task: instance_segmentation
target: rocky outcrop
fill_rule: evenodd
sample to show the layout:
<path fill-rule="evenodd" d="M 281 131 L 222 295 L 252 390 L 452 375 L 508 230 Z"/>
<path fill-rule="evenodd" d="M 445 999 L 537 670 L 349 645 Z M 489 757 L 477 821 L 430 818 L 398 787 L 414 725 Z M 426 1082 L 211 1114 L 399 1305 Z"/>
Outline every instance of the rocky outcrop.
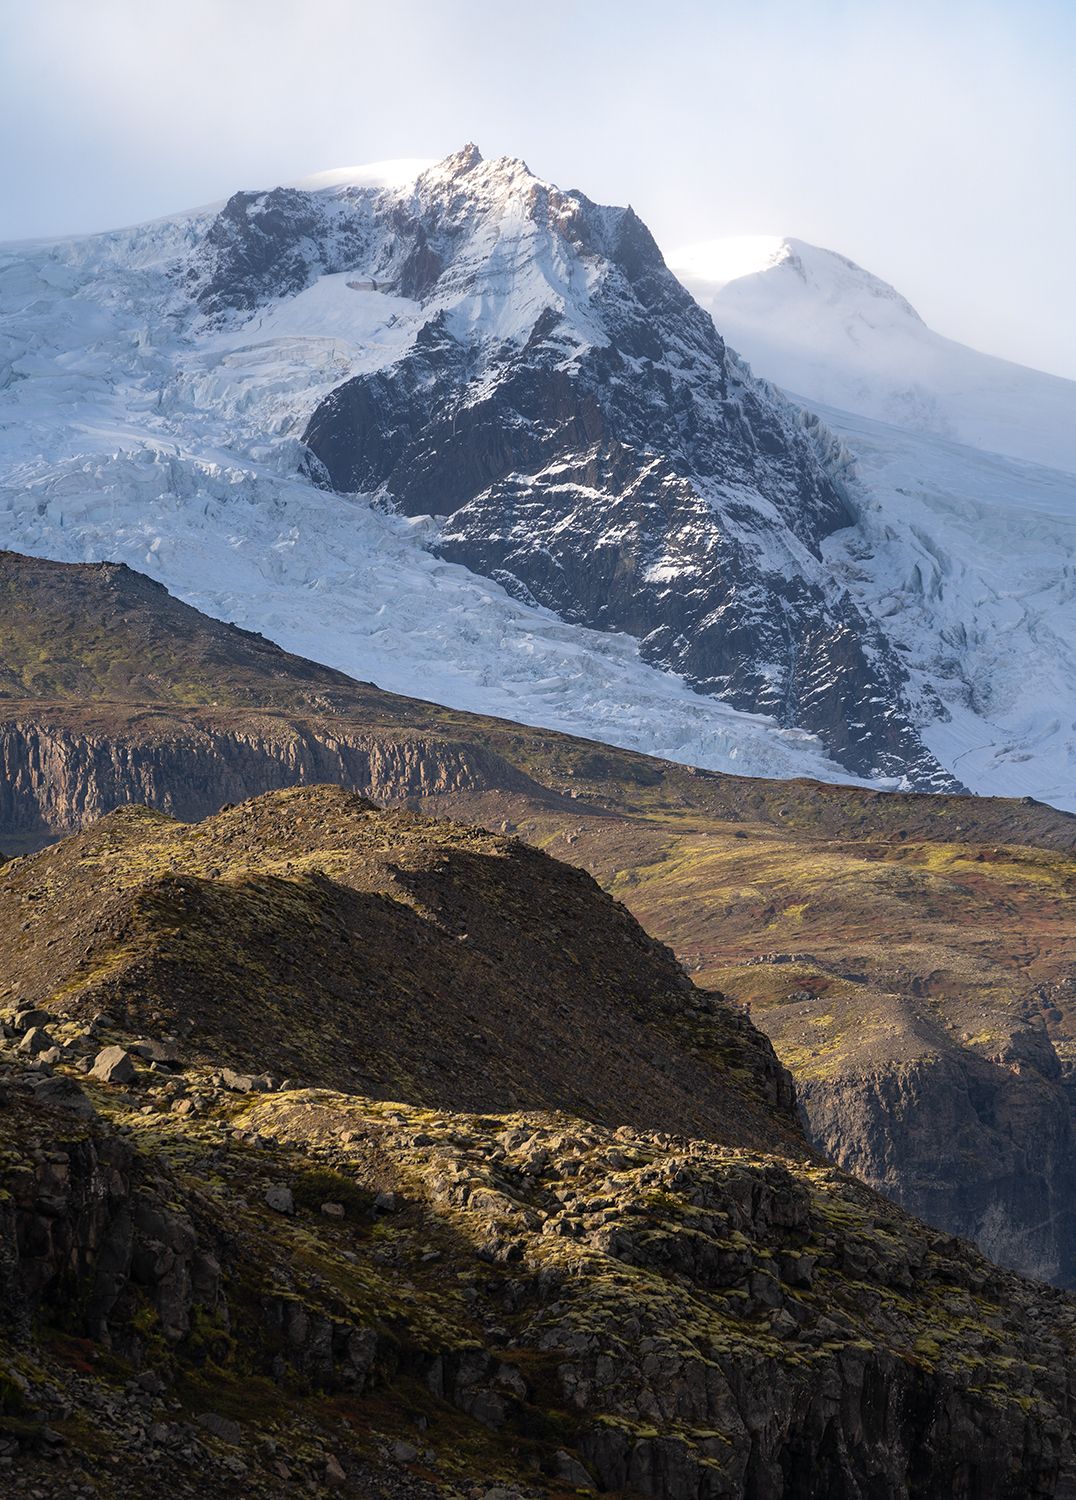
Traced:
<path fill-rule="evenodd" d="M 0 1202 L 0 1262 L 4 1276 L 2 1314 L 10 1334 L 25 1341 L 42 1309 L 121 1356 L 141 1363 L 146 1348 L 136 1329 L 138 1308 L 145 1302 L 153 1308 L 163 1337 L 174 1345 L 189 1335 L 198 1310 L 215 1316 L 220 1295 L 220 1266 L 199 1238 L 189 1213 L 175 1204 L 176 1186 L 117 1134 L 87 1128 L 85 1111 L 71 1112 L 71 1102 L 48 1078 L 32 1073 L 19 1078 L 4 1095 L 4 1105 L 27 1127 L 30 1137 L 15 1161 L 9 1162 L 5 1196 Z"/>
<path fill-rule="evenodd" d="M 316 1493 L 351 1481 L 356 1492 L 418 1498 L 486 1492 L 496 1479 L 533 1500 L 563 1492 L 563 1483 L 663 1500 L 787 1500 L 1057 1497 L 1072 1495 L 1076 1313 L 1068 1298 L 993 1269 L 964 1244 L 926 1230 L 831 1169 L 726 1150 L 717 1145 L 538 1113 L 490 1117 L 440 1113 L 318 1090 L 267 1093 L 230 1129 L 227 1102 L 202 1071 L 188 1068 L 184 1096 L 200 1100 L 198 1119 L 170 1110 L 177 1081 L 146 1071 L 132 1087 L 140 1109 L 128 1117 L 129 1094 L 98 1087 L 89 1123 L 44 1100 L 52 1080 L 0 1061 L 6 1102 L 0 1132 L 14 1187 L 0 1214 L 6 1337 L 0 1337 L 0 1391 L 24 1413 L 13 1428 L 0 1416 L 0 1453 L 44 1495 L 58 1495 L 101 1443 L 91 1429 L 106 1416 L 118 1496 L 144 1497 L 165 1460 L 173 1494 L 229 1495 L 238 1478 L 259 1495 L 287 1495 L 298 1478 Z M 135 1377 L 114 1391 L 93 1371 L 105 1350 Z M 266 1179 L 292 1195 L 287 1216 L 259 1208 Z M 388 1466 L 376 1484 L 362 1473 L 372 1448 Z M 331 1218 L 318 1205 L 327 1190 L 343 1199 Z"/>
<path fill-rule="evenodd" d="M 205 716 L 183 719 L 146 711 L 131 725 L 111 730 L 49 714 L 0 721 L 0 828 L 7 848 L 33 847 L 71 831 L 127 803 L 145 804 L 189 820 L 206 817 L 225 805 L 288 786 L 333 783 L 386 803 L 496 789 L 548 800 L 549 792 L 493 751 L 476 744 L 424 736 L 378 735 L 325 721 L 311 724 L 267 715 L 232 724 Z"/>
<path fill-rule="evenodd" d="M 925 1220 L 976 1242 L 994 1260 L 1029 1275 L 1070 1287 L 1076 1285 L 1076 1146 L 1071 1102 L 1062 1084 L 1060 1064 L 1042 1029 L 1009 1045 L 994 1059 L 955 1049 L 864 1073 L 853 1067 L 819 1080 L 802 1073 L 797 1083 L 809 1135 L 830 1158 Z"/>

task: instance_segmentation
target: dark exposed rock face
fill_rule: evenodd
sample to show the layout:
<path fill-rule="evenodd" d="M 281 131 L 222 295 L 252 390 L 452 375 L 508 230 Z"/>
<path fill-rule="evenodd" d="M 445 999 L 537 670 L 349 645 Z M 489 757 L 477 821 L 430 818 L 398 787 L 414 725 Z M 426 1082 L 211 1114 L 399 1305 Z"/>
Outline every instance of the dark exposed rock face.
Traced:
<path fill-rule="evenodd" d="M 165 1338 L 174 1343 L 189 1335 L 196 1307 L 215 1314 L 220 1296 L 220 1266 L 199 1239 L 189 1214 L 174 1203 L 175 1184 L 156 1172 L 115 1133 L 95 1133 L 66 1109 L 39 1103 L 28 1113 L 33 1094 L 19 1101 L 23 1119 L 38 1138 L 8 1177 L 9 1190 L 0 1206 L 0 1276 L 3 1280 L 3 1319 L 8 1332 L 23 1340 L 43 1307 L 77 1296 L 79 1313 L 73 1330 L 111 1347 L 125 1358 L 141 1359 L 142 1343 L 130 1322 L 140 1291 L 155 1308 Z"/>
<path fill-rule="evenodd" d="M 82 1419 L 46 1466 L 43 1487 L 78 1469 L 88 1429 L 107 1412 L 110 1455 L 123 1455 L 114 1493 L 131 1500 L 149 1493 L 167 1451 L 171 1494 L 233 1495 L 237 1474 L 272 1500 L 294 1492 L 296 1474 L 359 1474 L 360 1443 L 334 1419 L 342 1400 L 364 1434 L 416 1398 L 433 1419 L 419 1477 L 405 1466 L 354 1492 L 428 1500 L 459 1493 L 458 1430 L 472 1479 L 512 1475 L 534 1496 L 555 1492 L 565 1449 L 588 1485 L 660 1500 L 948 1500 L 1067 1500 L 1073 1492 L 1072 1300 L 989 1267 L 969 1247 L 926 1230 L 827 1169 L 727 1152 L 719 1147 L 536 1113 L 489 1118 L 439 1113 L 318 1090 L 263 1096 L 240 1139 L 163 1130 L 182 1172 L 159 1159 L 160 1080 L 141 1083 L 152 1118 L 123 1138 L 104 1092 L 88 1125 L 41 1100 L 41 1084 L 6 1072 L 4 1142 L 11 1194 L 0 1204 L 0 1361 L 30 1355 L 26 1394 Z M 20 1479 L 40 1473 L 41 1421 L 0 1433 Z M 296 1219 L 259 1210 L 264 1182 L 286 1172 L 296 1188 Z M 106 1348 L 138 1375 L 123 1391 L 108 1391 L 92 1364 Z M 239 1420 L 172 1397 L 206 1376 Z M 348 1193 L 347 1215 L 331 1227 L 313 1206 L 329 1175 Z M 58 1337 L 86 1366 L 78 1377 L 52 1354 Z M 212 1111 L 220 1104 L 202 1078 L 190 1086 Z M 417 1444 L 396 1440 L 401 1465 L 420 1458 Z M 434 1264 L 424 1268 L 415 1249 L 434 1242 Z M 390 1221 L 373 1237 L 380 1200 Z M 198 1430 L 224 1444 L 190 1445 Z M 259 1391 L 281 1398 L 263 1413 Z"/>
<path fill-rule="evenodd" d="M 541 183 L 518 162 L 485 163 L 471 147 L 424 175 L 406 199 L 356 190 L 328 199 L 292 191 L 237 196 L 223 212 L 196 258 L 192 286 L 206 310 L 254 307 L 262 297 L 287 295 L 324 270 L 356 269 L 422 306 L 415 338 L 395 362 L 347 382 L 318 405 L 305 434 L 313 475 L 335 490 L 378 492 L 406 513 L 446 515 L 440 551 L 575 622 L 635 635 L 648 662 L 680 672 L 699 690 L 818 734 L 834 758 L 860 774 L 902 776 L 924 790 L 955 787 L 917 737 L 904 666 L 875 623 L 865 618 L 819 558 L 822 539 L 855 520 L 843 479 L 848 458 L 821 428 L 748 373 L 668 270 L 646 228 L 632 211 L 608 209 Z"/>
<path fill-rule="evenodd" d="M 494 752 L 477 745 L 418 736 L 382 736 L 330 725 L 267 717 L 240 725 L 183 722 L 160 712 L 147 724 L 112 732 L 64 722 L 62 716 L 0 722 L 0 823 L 8 849 L 35 846 L 75 829 L 126 803 L 144 803 L 188 820 L 206 817 L 224 805 L 280 788 L 331 782 L 383 802 L 501 789 L 548 799 L 549 793 Z"/>
<path fill-rule="evenodd" d="M 976 1242 L 996 1262 L 1065 1286 L 1076 1286 L 1076 1160 L 1072 1104 L 1063 1085 L 1060 1064 L 1044 1032 L 1010 1042 L 995 1062 L 964 1049 L 865 1074 L 852 1070 L 827 1080 L 800 1079 L 799 1094 L 811 1137 L 827 1155 L 922 1218 Z"/>
<path fill-rule="evenodd" d="M 205 312 L 221 317 L 300 290 L 322 273 L 348 271 L 415 304 L 415 331 L 396 360 L 346 382 L 318 405 L 305 432 L 312 475 L 336 490 L 377 492 L 406 513 L 447 515 L 439 550 L 575 623 L 633 634 L 648 662 L 682 673 L 699 690 L 818 734 L 833 757 L 855 772 L 900 777 L 925 790 L 956 787 L 918 739 L 904 666 L 876 624 L 865 618 L 819 558 L 822 539 L 856 520 L 845 487 L 848 458 L 823 429 L 760 382 L 726 349 L 712 322 L 668 271 L 648 231 L 631 209 L 608 209 L 540 182 L 518 161 L 485 162 L 471 146 L 430 171 L 404 196 L 354 188 L 331 194 L 284 189 L 232 197 L 191 261 L 188 285 Z"/>
<path fill-rule="evenodd" d="M 234 194 L 212 223 L 203 243 L 203 255 L 228 269 L 228 275 L 199 285 L 199 300 L 208 313 L 219 313 L 231 309 L 251 309 L 267 296 L 287 295 L 302 290 L 316 274 L 354 263 L 363 253 L 365 240 L 359 220 L 332 221 L 308 192 L 278 187 L 269 193 L 241 192 Z"/>

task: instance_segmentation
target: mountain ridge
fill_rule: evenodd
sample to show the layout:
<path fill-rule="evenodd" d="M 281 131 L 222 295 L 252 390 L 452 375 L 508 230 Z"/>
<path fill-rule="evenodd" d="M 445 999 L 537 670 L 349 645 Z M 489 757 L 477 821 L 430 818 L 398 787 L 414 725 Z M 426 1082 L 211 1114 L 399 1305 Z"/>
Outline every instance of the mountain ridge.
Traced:
<path fill-rule="evenodd" d="M 632 655 L 643 664 L 632 691 L 680 698 L 682 722 L 698 720 L 753 767 L 788 765 L 823 750 L 804 737 L 812 728 L 855 776 L 946 778 L 916 738 L 929 709 L 923 688 L 907 703 L 902 659 L 817 556 L 820 535 L 848 518 L 822 433 L 749 378 L 668 273 L 636 216 L 595 206 L 524 175 L 520 164 L 491 168 L 464 152 L 450 167 L 421 174 L 411 193 L 347 187 L 238 195 L 223 211 L 41 251 L 7 268 L 16 345 L 8 397 L 15 411 L 59 403 L 47 450 L 14 451 L 0 500 L 11 544 L 73 559 L 107 552 L 153 570 L 192 601 L 279 635 L 273 616 L 286 607 L 293 619 L 288 641 L 312 656 L 295 592 L 313 576 L 348 589 L 371 544 L 397 552 L 405 530 L 353 504 L 329 508 L 297 475 L 307 420 L 344 378 L 395 371 L 402 385 L 440 361 L 446 394 L 466 378 L 459 354 L 472 339 L 519 340 L 552 297 L 562 316 L 558 334 L 542 332 L 520 366 L 534 364 L 517 393 L 532 404 L 532 437 L 561 402 L 576 403 L 575 376 L 548 368 L 573 348 L 601 388 L 619 360 L 618 400 L 600 416 L 615 445 L 557 479 L 545 454 L 540 482 L 512 485 L 500 459 L 501 489 L 457 519 L 450 538 L 429 521 L 408 529 L 426 609 L 435 582 L 420 549 L 449 550 L 517 594 L 517 616 L 530 632 L 548 634 L 532 602 L 543 591 L 592 660 Z M 692 404 L 683 369 L 648 364 L 657 348 L 632 302 L 631 282 L 688 333 L 683 358 L 702 358 L 714 377 L 705 410 Z M 452 244 L 468 214 L 484 290 L 470 299 L 444 270 L 445 308 L 433 308 L 431 240 L 436 217 Z M 656 421 L 659 446 L 697 453 L 691 464 L 727 474 L 721 524 L 670 457 L 652 472 L 638 445 Z M 19 349 L 51 347 L 61 319 L 109 309 L 92 355 L 51 364 Z M 499 515 L 545 496 L 548 545 L 529 550 L 499 533 Z M 622 590 L 578 563 L 596 548 L 634 577 L 638 603 L 621 619 Z M 135 349 L 126 399 L 99 378 L 106 347 Z M 641 485 L 619 514 L 586 510 L 588 490 L 607 496 L 634 473 Z M 484 706 L 474 680 L 489 673 L 474 647 L 444 653 L 470 675 L 466 706 Z M 354 648 L 342 637 L 338 614 L 322 616 L 334 663 L 354 668 Z M 602 313 L 615 342 L 593 341 L 595 299 L 609 280 Z M 640 734 L 666 724 L 669 701 L 640 712 Z M 521 716 L 543 717 L 540 688 L 517 694 Z M 694 705 L 675 669 L 720 695 Z M 726 714 L 747 709 L 772 717 L 768 734 Z M 180 538 L 189 537 L 211 566 L 193 570 Z M 580 500 L 572 531 L 556 520 L 574 494 Z M 481 216 L 496 197 L 512 233 Z M 512 396 L 502 381 L 484 414 L 495 429 L 495 407 Z M 465 341 L 436 331 L 439 309 Z M 351 615 L 360 621 L 365 599 L 353 589 Z M 589 619 L 605 641 L 575 634 Z M 533 213 L 554 215 L 535 238 Z M 420 327 L 429 346 L 407 355 Z M 611 731 L 623 715 L 601 704 Z M 246 270 L 223 270 L 233 249 Z M 415 480 L 424 472 L 417 433 Z M 558 567 L 543 562 L 555 543 Z M 527 419 L 511 428 L 521 443 Z"/>
<path fill-rule="evenodd" d="M 925 1227 L 805 1151 L 784 1075 L 748 1020 L 686 980 L 670 955 L 582 873 L 477 829 L 379 809 L 335 788 L 277 792 L 190 827 L 134 807 L 0 870 L 0 909 L 8 996 L 27 987 L 0 1030 L 0 1137 L 12 1190 L 0 1205 L 5 1297 L 0 1346 L 3 1452 L 45 1496 L 82 1482 L 99 1457 L 104 1420 L 117 1497 L 142 1497 L 166 1462 L 172 1491 L 224 1499 L 239 1481 L 270 1498 L 306 1489 L 423 1500 L 508 1489 L 536 1500 L 596 1489 L 660 1499 L 825 1500 L 869 1486 L 883 1500 L 967 1490 L 984 1500 L 1064 1496 L 1074 1477 L 1073 1299 L 990 1266 L 969 1245 Z M 653 1086 L 619 1066 L 618 1047 L 629 1042 L 654 1063 Z M 501 980 L 516 975 L 526 1027 L 504 1010 Z M 380 1046 L 380 1010 L 395 1018 L 399 1047 Z M 597 1045 L 608 1055 L 580 1070 L 580 1054 Z M 320 986 L 334 988 L 336 1014 L 322 1007 Z M 256 992 L 264 1024 L 245 1015 Z"/>

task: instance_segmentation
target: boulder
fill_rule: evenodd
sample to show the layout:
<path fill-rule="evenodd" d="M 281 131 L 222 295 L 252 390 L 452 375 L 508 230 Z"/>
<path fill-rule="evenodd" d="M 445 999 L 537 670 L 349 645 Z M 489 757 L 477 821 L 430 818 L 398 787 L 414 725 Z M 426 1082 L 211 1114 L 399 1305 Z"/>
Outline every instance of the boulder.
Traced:
<path fill-rule="evenodd" d="M 42 1026 L 35 1025 L 26 1031 L 19 1044 L 19 1050 L 27 1053 L 31 1056 L 36 1056 L 55 1047 L 54 1040 Z"/>
<path fill-rule="evenodd" d="M 198 1420 L 200 1426 L 205 1430 L 222 1441 L 234 1446 L 241 1442 L 242 1432 L 238 1424 L 216 1412 L 207 1412 L 199 1415 Z"/>
<path fill-rule="evenodd" d="M 244 1092 L 270 1091 L 273 1085 L 267 1075 L 251 1075 L 236 1072 L 226 1068 L 221 1070 L 221 1080 L 224 1087 L 233 1091 Z"/>
<path fill-rule="evenodd" d="M 129 1053 L 122 1047 L 114 1045 L 102 1049 L 95 1058 L 90 1076 L 108 1083 L 127 1083 L 134 1079 L 136 1071 Z"/>
<path fill-rule="evenodd" d="M 17 1031 L 25 1032 L 34 1028 L 43 1027 L 55 1021 L 55 1016 L 46 1010 L 38 1008 L 20 1010 L 14 1017 L 13 1024 Z"/>
<path fill-rule="evenodd" d="M 265 1202 L 272 1209 L 277 1212 L 288 1215 L 294 1214 L 295 1210 L 294 1198 L 291 1189 L 281 1184 L 274 1184 L 268 1188 L 265 1194 Z"/>
<path fill-rule="evenodd" d="M 565 1450 L 558 1450 L 554 1455 L 554 1474 L 556 1478 L 569 1484 L 574 1488 L 593 1491 L 595 1487 L 591 1476 L 579 1460 Z"/>
<path fill-rule="evenodd" d="M 156 1063 L 168 1067 L 182 1067 L 182 1060 L 175 1046 L 165 1042 L 143 1039 L 130 1044 L 130 1052 L 150 1063 Z"/>

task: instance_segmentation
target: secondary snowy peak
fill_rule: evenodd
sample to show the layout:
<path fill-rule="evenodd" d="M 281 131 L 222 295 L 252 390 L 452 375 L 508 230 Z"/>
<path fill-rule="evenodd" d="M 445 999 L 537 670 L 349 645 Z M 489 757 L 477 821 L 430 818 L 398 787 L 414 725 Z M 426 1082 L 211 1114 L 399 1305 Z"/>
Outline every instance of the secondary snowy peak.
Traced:
<path fill-rule="evenodd" d="M 802 399 L 1028 461 L 1076 472 L 1076 384 L 978 352 L 933 332 L 899 291 L 845 257 L 791 238 L 741 235 L 682 247 L 669 256 L 670 266 L 712 316 L 721 332 L 757 372 Z"/>
<path fill-rule="evenodd" d="M 801 300 L 815 306 L 820 303 L 830 306 L 850 325 L 858 319 L 870 328 L 923 322 L 913 307 L 895 288 L 838 253 L 796 239 L 767 236 L 735 236 L 685 247 L 670 256 L 670 264 L 681 277 L 707 289 L 712 297 L 736 284 L 725 300 L 728 305 L 743 305 L 761 292 L 765 277 L 765 300 L 781 296 L 789 305 Z"/>

